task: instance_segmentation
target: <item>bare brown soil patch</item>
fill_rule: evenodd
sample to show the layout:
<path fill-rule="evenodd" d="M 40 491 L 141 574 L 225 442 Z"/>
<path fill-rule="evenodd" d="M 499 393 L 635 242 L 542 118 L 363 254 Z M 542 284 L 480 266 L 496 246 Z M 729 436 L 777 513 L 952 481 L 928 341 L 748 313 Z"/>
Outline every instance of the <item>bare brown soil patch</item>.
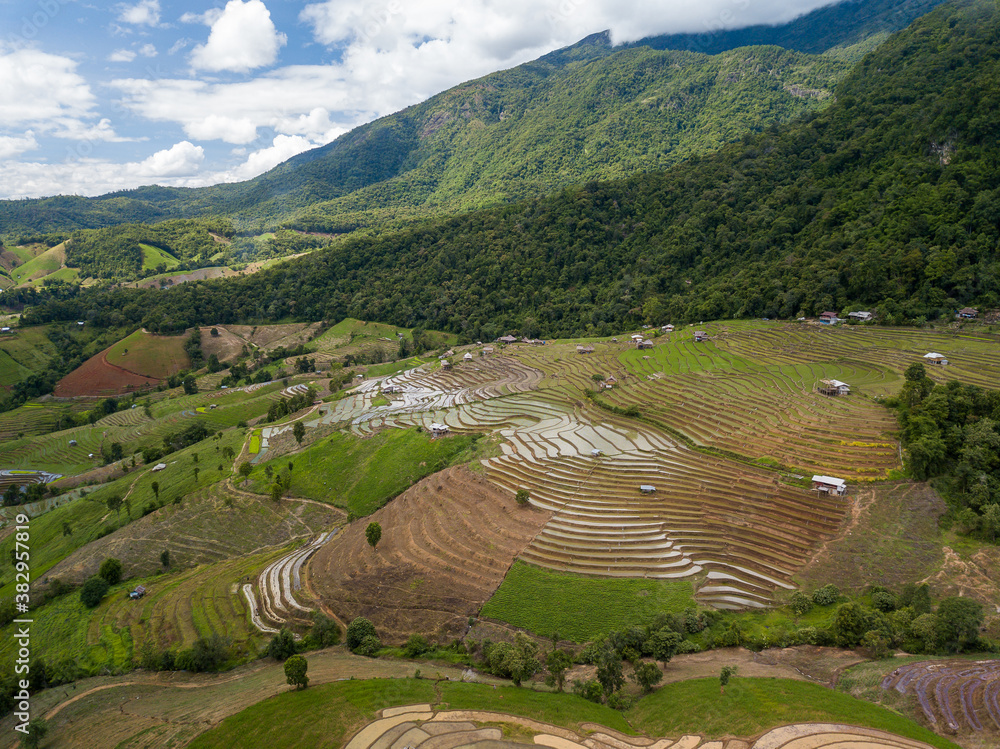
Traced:
<path fill-rule="evenodd" d="M 297 324 L 272 325 L 264 326 L 243 326 L 235 325 L 225 327 L 229 332 L 243 341 L 248 342 L 267 350 L 278 346 L 291 347 L 308 342 L 309 338 L 319 329 L 319 323 L 301 323 Z"/>
<path fill-rule="evenodd" d="M 450 639 L 465 633 L 468 618 L 475 616 L 500 584 L 513 561 L 552 514 L 518 508 L 507 495 L 481 477 L 463 468 L 452 468 L 426 478 L 368 518 L 353 522 L 312 558 L 307 571 L 309 585 L 323 603 L 347 621 L 361 615 L 373 621 L 384 642 L 399 643 L 416 631 Z M 374 552 L 365 540 L 365 527 L 372 521 L 381 523 L 384 536 Z"/>
<path fill-rule="evenodd" d="M 147 279 L 141 281 L 126 283 L 122 286 L 142 288 L 159 288 L 163 286 L 170 286 L 191 281 L 204 280 L 236 276 L 241 274 L 227 267 L 203 268 L 187 272 Z"/>
<path fill-rule="evenodd" d="M 16 254 L 5 249 L 0 249 L 0 268 L 6 271 L 11 271 L 21 263 L 21 259 Z"/>
<path fill-rule="evenodd" d="M 154 388 L 162 380 L 137 374 L 108 362 L 105 351 L 89 359 L 78 368 L 61 379 L 56 385 L 54 392 L 55 397 L 107 396 Z"/>
<path fill-rule="evenodd" d="M 201 345 L 203 353 L 206 359 L 214 354 L 222 362 L 228 362 L 236 357 L 241 353 L 246 341 L 233 333 L 225 327 L 218 326 L 201 327 Z M 211 332 L 214 328 L 219 335 L 212 336 Z"/>
<path fill-rule="evenodd" d="M 938 520 L 947 508 L 940 496 L 926 483 L 907 482 L 901 483 L 860 487 L 852 494 L 850 512 L 838 535 L 823 545 L 812 559 L 796 576 L 807 591 L 831 583 L 845 589 L 857 590 L 874 583 L 896 588 L 920 580 L 939 568 L 943 558 Z"/>

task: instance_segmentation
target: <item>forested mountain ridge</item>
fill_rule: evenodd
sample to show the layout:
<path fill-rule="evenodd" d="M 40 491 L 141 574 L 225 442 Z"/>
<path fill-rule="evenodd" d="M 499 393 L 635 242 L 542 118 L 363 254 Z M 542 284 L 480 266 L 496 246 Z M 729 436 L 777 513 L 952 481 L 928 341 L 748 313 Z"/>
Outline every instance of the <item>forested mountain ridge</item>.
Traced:
<path fill-rule="evenodd" d="M 866 58 L 837 88 L 838 102 L 808 119 L 781 126 L 663 172 L 565 190 L 559 195 L 424 224 L 396 235 L 347 241 L 299 262 L 233 281 L 194 284 L 165 292 L 120 290 L 64 299 L 29 310 L 24 322 L 89 318 L 99 324 L 140 323 L 152 329 L 173 330 L 200 323 L 286 318 L 317 319 L 351 316 L 446 329 L 484 340 L 506 331 L 553 336 L 605 333 L 646 320 L 691 320 L 746 316 L 790 317 L 826 310 L 879 307 L 882 323 L 895 323 L 945 315 L 966 304 L 994 307 L 1000 302 L 1000 148 L 994 113 L 1000 109 L 1000 22 L 995 4 L 986 0 L 960 0 L 933 11 Z"/>
<path fill-rule="evenodd" d="M 831 86 L 849 69 L 846 61 L 767 47 L 744 50 L 720 49 L 721 54 L 653 49 L 662 39 L 611 48 L 606 34 L 595 34 L 577 44 L 521 66 L 462 84 L 405 110 L 357 128 L 329 144 L 304 153 L 247 182 L 193 189 L 145 187 L 93 198 L 63 197 L 0 202 L 0 226 L 4 233 L 60 231 L 176 217 L 227 215 L 244 225 L 267 226 L 282 224 L 299 229 L 344 232 L 364 227 L 393 228 L 420 219 L 538 195 L 589 179 L 612 179 L 665 168 L 695 153 L 707 153 L 727 141 L 828 104 Z M 788 39 L 811 38 L 813 48 L 861 39 L 864 30 L 901 29 L 915 11 L 939 0 L 879 0 L 863 4 L 867 27 L 857 25 L 858 3 L 848 2 L 817 11 L 770 31 L 779 44 L 785 27 L 797 29 Z"/>

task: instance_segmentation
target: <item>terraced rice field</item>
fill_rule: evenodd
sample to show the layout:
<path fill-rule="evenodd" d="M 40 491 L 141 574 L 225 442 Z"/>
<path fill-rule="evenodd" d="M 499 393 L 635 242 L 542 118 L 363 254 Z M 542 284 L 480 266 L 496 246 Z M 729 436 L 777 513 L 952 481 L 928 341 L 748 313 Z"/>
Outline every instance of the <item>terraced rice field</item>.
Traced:
<path fill-rule="evenodd" d="M 882 689 L 893 689 L 902 694 L 915 696 L 928 722 L 938 731 L 973 733 L 997 736 L 1000 741 L 1000 659 L 977 661 L 926 661 L 902 666 L 886 676 L 881 683 Z"/>

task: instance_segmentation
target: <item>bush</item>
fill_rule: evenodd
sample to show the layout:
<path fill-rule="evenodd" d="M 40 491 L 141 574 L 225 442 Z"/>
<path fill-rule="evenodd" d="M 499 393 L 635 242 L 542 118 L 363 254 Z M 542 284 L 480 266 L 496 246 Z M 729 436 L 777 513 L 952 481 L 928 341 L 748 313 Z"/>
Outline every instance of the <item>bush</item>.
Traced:
<path fill-rule="evenodd" d="M 873 607 L 880 611 L 888 613 L 894 611 L 897 607 L 897 600 L 895 595 L 888 591 L 882 590 L 873 593 L 871 597 Z"/>
<path fill-rule="evenodd" d="M 832 584 L 828 584 L 815 591 L 812 596 L 813 603 L 819 606 L 828 606 L 837 602 L 840 597 L 840 592 L 838 588 Z"/>
<path fill-rule="evenodd" d="M 381 642 L 377 636 L 373 635 L 369 635 L 365 637 L 354 651 L 357 654 L 368 657 L 375 657 L 382 646 Z"/>
<path fill-rule="evenodd" d="M 361 617 L 357 617 L 348 625 L 346 637 L 346 643 L 348 648 L 353 652 L 357 652 L 357 649 L 367 637 L 375 637 L 377 640 L 377 633 L 374 626 L 368 619 Z"/>
<path fill-rule="evenodd" d="M 81 588 L 80 595 L 81 602 L 88 608 L 95 608 L 102 600 L 107 593 L 110 586 L 104 578 L 99 576 L 95 576 L 88 579 Z"/>
<path fill-rule="evenodd" d="M 418 634 L 414 634 L 409 639 L 403 649 L 403 655 L 408 658 L 415 658 L 430 652 L 433 648 L 426 638 Z"/>
<path fill-rule="evenodd" d="M 522 506 L 525 506 L 529 504 L 530 496 L 528 491 L 524 489 L 521 489 L 516 492 L 515 499 L 518 504 Z"/>
<path fill-rule="evenodd" d="M 623 691 L 620 690 L 613 693 L 608 697 L 607 704 L 613 709 L 621 711 L 625 711 L 631 708 L 633 704 L 633 700 L 632 697 Z"/>
<path fill-rule="evenodd" d="M 591 702 L 600 703 L 603 694 L 603 690 L 600 683 L 594 679 L 585 681 L 581 680 L 574 680 L 572 688 L 573 693 Z"/>
<path fill-rule="evenodd" d="M 789 606 L 795 615 L 801 616 L 809 612 L 813 606 L 813 599 L 807 596 L 800 591 L 796 591 L 791 597 L 789 601 Z"/>
<path fill-rule="evenodd" d="M 270 657 L 283 662 L 296 653 L 296 647 L 292 633 L 286 628 L 282 628 L 279 633 L 275 634 L 269 643 L 266 654 Z"/>
<path fill-rule="evenodd" d="M 106 580 L 109 586 L 113 586 L 122 580 L 123 572 L 123 566 L 120 560 L 113 558 L 109 558 L 104 560 L 99 569 L 98 576 Z"/>
<path fill-rule="evenodd" d="M 189 671 L 193 672 L 198 670 L 195 665 L 193 650 L 189 648 L 179 651 L 174 658 L 174 666 L 175 670 Z"/>
<path fill-rule="evenodd" d="M 339 643 L 341 638 L 341 632 L 339 626 L 334 620 L 318 611 L 313 614 L 313 625 L 310 631 L 309 638 L 317 648 L 323 648 L 335 645 Z"/>

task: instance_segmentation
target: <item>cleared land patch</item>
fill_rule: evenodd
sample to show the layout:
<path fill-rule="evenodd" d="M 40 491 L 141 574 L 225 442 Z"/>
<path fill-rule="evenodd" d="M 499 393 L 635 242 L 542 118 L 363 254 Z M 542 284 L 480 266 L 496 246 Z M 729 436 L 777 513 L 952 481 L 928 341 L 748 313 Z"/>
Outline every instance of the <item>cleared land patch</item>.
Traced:
<path fill-rule="evenodd" d="M 426 478 L 367 519 L 350 524 L 312 558 L 308 566 L 308 584 L 321 600 L 346 621 L 362 615 L 373 621 L 384 641 L 402 643 L 413 631 L 450 638 L 464 634 L 468 618 L 477 616 L 481 607 L 501 583 L 512 561 L 549 517 L 549 512 L 518 507 L 513 500 L 478 476 L 458 467 Z M 376 551 L 369 546 L 363 533 L 369 521 L 379 522 L 384 530 Z"/>

